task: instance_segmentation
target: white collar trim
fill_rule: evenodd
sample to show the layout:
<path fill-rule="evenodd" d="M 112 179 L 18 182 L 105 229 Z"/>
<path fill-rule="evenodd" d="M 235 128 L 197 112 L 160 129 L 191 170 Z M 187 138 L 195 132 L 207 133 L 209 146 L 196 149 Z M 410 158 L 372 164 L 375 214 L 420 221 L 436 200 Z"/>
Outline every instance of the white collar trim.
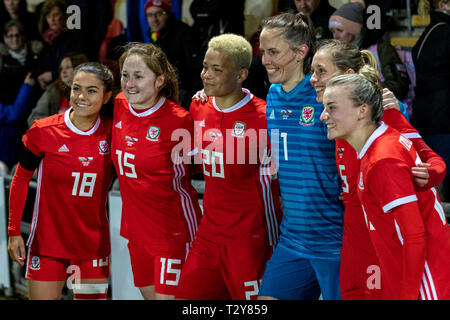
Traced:
<path fill-rule="evenodd" d="M 101 122 L 101 119 L 99 115 L 97 119 L 97 120 L 93 127 L 89 130 L 87 131 L 83 131 L 79 129 L 74 125 L 70 119 L 70 114 L 73 108 L 71 107 L 65 112 L 64 117 L 64 119 L 66 124 L 70 130 L 77 134 L 82 135 L 92 135 L 98 128 Z"/>
<path fill-rule="evenodd" d="M 235 111 L 239 109 L 248 103 L 253 97 L 253 96 L 248 89 L 242 88 L 242 91 L 246 94 L 245 97 L 234 105 L 224 110 L 222 110 L 217 106 L 215 101 L 215 97 L 213 97 L 212 101 L 214 107 L 217 111 L 225 113 L 229 113 Z"/>
<path fill-rule="evenodd" d="M 148 116 L 154 113 L 161 108 L 161 107 L 164 103 L 166 99 L 165 97 L 161 97 L 155 105 L 146 111 L 144 112 L 139 113 L 135 111 L 131 105 L 130 103 L 129 105 L 129 109 L 131 113 L 135 116 L 140 118 Z"/>
<path fill-rule="evenodd" d="M 381 121 L 381 122 L 377 129 L 371 134 L 369 138 L 366 142 L 360 153 L 358 155 L 358 159 L 362 159 L 362 158 L 365 154 L 373 142 L 383 134 L 384 134 L 388 127 L 385 123 Z"/>

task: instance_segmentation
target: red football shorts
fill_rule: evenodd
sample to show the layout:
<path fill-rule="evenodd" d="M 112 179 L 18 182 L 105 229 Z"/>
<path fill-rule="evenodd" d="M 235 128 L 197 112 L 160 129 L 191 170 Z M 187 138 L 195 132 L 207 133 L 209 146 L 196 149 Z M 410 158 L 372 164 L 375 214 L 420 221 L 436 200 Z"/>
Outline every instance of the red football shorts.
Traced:
<path fill-rule="evenodd" d="M 176 296 L 177 299 L 198 300 L 216 300 L 223 299 L 246 300 L 256 300 L 258 293 L 261 279 L 265 270 L 265 266 L 272 253 L 272 247 L 268 246 L 242 246 L 217 244 L 197 235 L 189 252 L 189 254 L 182 272 Z"/>
<path fill-rule="evenodd" d="M 44 256 L 30 250 L 28 257 L 26 278 L 31 280 L 46 281 L 65 281 L 70 276 L 73 280 L 82 279 L 99 279 L 108 278 L 110 274 L 110 258 L 108 257 L 92 260 L 79 260 L 59 258 Z"/>
<path fill-rule="evenodd" d="M 369 233 L 366 226 L 362 225 L 358 228 L 349 229 L 348 225 L 344 224 L 344 231 L 341 252 L 340 277 L 340 282 L 341 296 L 342 300 L 378 300 L 383 298 L 383 291 L 381 287 L 381 280 L 379 276 L 377 279 L 377 271 L 379 275 L 379 262 L 372 244 Z M 361 207 L 356 207 L 346 206 L 344 220 L 346 216 L 363 215 Z"/>
<path fill-rule="evenodd" d="M 183 244 L 178 247 L 170 249 L 165 248 L 163 249 L 156 246 L 143 246 L 134 242 L 129 241 L 128 245 L 135 287 L 145 287 L 155 285 L 155 293 L 170 295 L 175 295 L 179 280 L 182 268 L 185 262 L 187 250 L 189 246 L 188 243 Z"/>

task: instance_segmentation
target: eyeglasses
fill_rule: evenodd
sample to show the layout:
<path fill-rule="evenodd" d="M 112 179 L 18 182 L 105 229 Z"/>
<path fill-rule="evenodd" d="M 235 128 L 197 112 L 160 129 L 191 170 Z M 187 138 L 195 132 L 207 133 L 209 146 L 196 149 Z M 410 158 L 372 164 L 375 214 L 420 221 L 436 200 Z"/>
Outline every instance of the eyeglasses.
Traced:
<path fill-rule="evenodd" d="M 165 11 L 160 11 L 153 13 L 149 13 L 145 16 L 148 18 L 160 18 L 162 16 L 167 14 L 167 12 Z"/>
<path fill-rule="evenodd" d="M 5 37 L 9 39 L 16 38 L 20 38 L 23 36 L 20 34 L 12 34 L 8 35 L 5 35 Z"/>

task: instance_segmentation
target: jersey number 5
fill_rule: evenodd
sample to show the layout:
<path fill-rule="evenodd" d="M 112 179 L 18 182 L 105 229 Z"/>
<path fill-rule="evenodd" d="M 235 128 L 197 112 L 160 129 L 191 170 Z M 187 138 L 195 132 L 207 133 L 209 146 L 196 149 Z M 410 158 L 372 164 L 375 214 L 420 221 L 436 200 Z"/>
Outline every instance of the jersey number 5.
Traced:
<path fill-rule="evenodd" d="M 339 174 L 343 182 L 343 188 L 342 186 L 343 192 L 349 193 L 349 186 L 347 181 L 347 177 L 348 176 L 344 175 L 345 167 L 345 165 L 339 165 Z"/>

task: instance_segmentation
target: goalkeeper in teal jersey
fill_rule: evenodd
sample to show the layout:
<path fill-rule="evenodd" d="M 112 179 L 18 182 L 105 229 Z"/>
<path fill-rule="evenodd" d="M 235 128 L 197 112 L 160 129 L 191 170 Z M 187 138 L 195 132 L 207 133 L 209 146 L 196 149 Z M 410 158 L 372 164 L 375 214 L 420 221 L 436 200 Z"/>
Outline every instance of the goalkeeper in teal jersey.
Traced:
<path fill-rule="evenodd" d="M 339 271 L 344 207 L 339 197 L 341 193 L 341 182 L 336 168 L 335 155 L 335 142 L 327 139 L 327 128 L 319 119 L 324 106 L 316 101 L 316 93 L 310 82 L 310 66 L 315 47 L 315 36 L 310 19 L 301 13 L 295 14 L 286 13 L 264 20 L 260 41 L 260 48 L 271 85 L 267 98 L 267 117 L 269 133 L 271 137 L 272 151 L 278 162 L 278 175 L 283 206 L 283 218 L 281 224 L 281 239 L 267 265 L 259 293 L 259 299 L 318 299 L 321 293 L 324 299 L 340 300 Z"/>

